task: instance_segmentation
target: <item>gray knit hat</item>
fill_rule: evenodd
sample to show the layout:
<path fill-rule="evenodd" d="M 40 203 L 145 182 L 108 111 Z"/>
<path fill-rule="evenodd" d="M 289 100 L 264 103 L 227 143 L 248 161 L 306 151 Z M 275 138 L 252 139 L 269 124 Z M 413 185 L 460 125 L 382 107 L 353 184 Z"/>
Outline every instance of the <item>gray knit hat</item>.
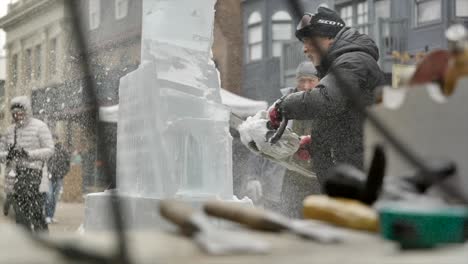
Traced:
<path fill-rule="evenodd" d="M 316 69 L 313 63 L 309 61 L 304 61 L 297 67 L 296 72 L 296 78 L 305 77 L 318 77 L 318 74 Z"/>

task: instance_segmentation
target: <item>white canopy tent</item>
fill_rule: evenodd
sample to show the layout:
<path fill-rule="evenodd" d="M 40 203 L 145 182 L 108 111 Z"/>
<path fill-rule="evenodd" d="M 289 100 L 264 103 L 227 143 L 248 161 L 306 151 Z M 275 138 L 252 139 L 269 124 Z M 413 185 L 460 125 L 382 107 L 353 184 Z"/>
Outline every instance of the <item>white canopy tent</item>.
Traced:
<path fill-rule="evenodd" d="M 259 111 L 268 109 L 268 103 L 265 101 L 260 101 L 254 100 L 237 95 L 228 91 L 224 89 L 221 89 L 221 97 L 222 103 L 230 108 L 232 112 L 238 116 L 245 118 L 246 117 L 255 115 Z"/>
<path fill-rule="evenodd" d="M 223 104 L 230 108 L 232 112 L 238 116 L 243 118 L 255 115 L 259 111 L 267 109 L 268 105 L 267 101 L 258 101 L 246 98 L 235 94 L 228 91 L 224 89 L 221 89 L 221 99 Z M 104 122 L 117 123 L 118 119 L 118 113 L 119 105 L 112 105 L 112 106 L 99 107 L 99 119 Z"/>

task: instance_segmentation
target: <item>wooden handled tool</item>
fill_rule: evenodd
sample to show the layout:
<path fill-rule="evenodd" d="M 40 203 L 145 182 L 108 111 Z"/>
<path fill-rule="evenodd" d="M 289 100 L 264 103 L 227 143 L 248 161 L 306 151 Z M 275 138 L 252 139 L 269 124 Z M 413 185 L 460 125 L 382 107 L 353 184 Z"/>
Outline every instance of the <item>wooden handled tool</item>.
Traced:
<path fill-rule="evenodd" d="M 272 216 L 265 211 L 251 207 L 241 206 L 219 201 L 209 201 L 204 205 L 204 209 L 207 214 L 213 216 L 225 219 L 245 225 L 253 229 L 259 230 L 270 231 L 280 231 L 285 229 L 284 225 L 280 222 L 272 220 Z"/>
<path fill-rule="evenodd" d="M 159 203 L 160 214 L 165 218 L 179 227 L 183 234 L 189 237 L 201 248 L 206 252 L 212 255 L 222 255 L 247 253 L 252 254 L 263 254 L 269 252 L 269 244 L 263 241 L 249 235 L 244 232 L 237 230 L 234 232 L 213 227 L 211 223 L 202 212 L 193 210 L 188 204 L 180 201 L 172 200 L 164 200 Z"/>
<path fill-rule="evenodd" d="M 313 226 L 310 222 L 298 220 L 289 219 L 279 214 L 273 212 L 251 207 L 240 206 L 224 202 L 216 201 L 210 201 L 205 204 L 204 207 L 205 212 L 209 215 L 218 217 L 233 221 L 247 226 L 253 229 L 274 232 L 283 231 L 288 231 L 304 238 L 324 243 L 333 243 L 340 242 L 341 240 L 340 236 L 334 231 L 329 228 L 328 229 L 322 226 Z"/>
<path fill-rule="evenodd" d="M 191 218 L 194 214 L 194 210 L 186 204 L 173 200 L 164 200 L 159 203 L 160 208 L 160 212 L 162 216 L 178 226 L 185 235 L 191 236 L 202 229 L 194 223 Z"/>

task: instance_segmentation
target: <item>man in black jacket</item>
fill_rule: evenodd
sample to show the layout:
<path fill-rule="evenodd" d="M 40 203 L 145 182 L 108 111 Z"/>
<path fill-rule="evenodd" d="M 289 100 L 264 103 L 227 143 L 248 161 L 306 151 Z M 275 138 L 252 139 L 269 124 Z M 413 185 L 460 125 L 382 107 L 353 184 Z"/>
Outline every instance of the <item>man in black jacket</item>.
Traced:
<path fill-rule="evenodd" d="M 384 83 L 384 76 L 377 63 L 379 54 L 378 49 L 373 40 L 354 29 L 345 26 L 345 22 L 340 18 L 336 12 L 321 6 L 316 14 L 306 14 L 301 20 L 297 28 L 296 37 L 304 43 L 304 53 L 316 65 L 321 80 L 315 89 L 305 92 L 299 92 L 291 94 L 279 100 L 270 110 L 270 118 L 273 125 L 278 125 L 283 115 L 286 119 L 307 120 L 314 120 L 314 125 L 311 132 L 312 142 L 310 146 L 315 169 L 319 180 L 322 184 L 329 169 L 336 163 L 348 163 L 359 168 L 363 168 L 363 132 L 364 116 L 353 109 L 347 96 L 342 93 L 342 89 L 351 89 L 358 94 L 367 105 L 371 105 L 375 100 L 375 88 Z M 343 87 L 338 87 L 337 74 L 344 80 Z"/>
<path fill-rule="evenodd" d="M 57 142 L 58 138 L 57 136 L 54 136 L 54 140 L 56 141 L 54 153 L 47 163 L 48 167 L 49 177 L 49 192 L 47 193 L 46 212 L 46 222 L 49 224 L 56 221 L 54 217 L 56 206 L 57 201 L 60 193 L 63 187 L 63 178 L 68 172 L 70 168 L 70 155 L 66 149 L 64 149 L 61 143 Z"/>

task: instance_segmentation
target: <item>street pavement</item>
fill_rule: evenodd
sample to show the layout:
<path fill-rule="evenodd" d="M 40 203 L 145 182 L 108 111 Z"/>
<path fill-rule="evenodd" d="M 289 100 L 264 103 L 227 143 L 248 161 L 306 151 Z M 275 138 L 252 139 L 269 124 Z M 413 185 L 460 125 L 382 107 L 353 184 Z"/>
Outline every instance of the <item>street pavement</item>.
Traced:
<path fill-rule="evenodd" d="M 77 232 L 80 226 L 83 222 L 84 216 L 84 203 L 67 203 L 59 202 L 57 205 L 56 214 L 55 218 L 59 221 L 56 223 L 50 224 L 49 227 L 51 234 L 60 233 Z M 15 221 L 10 217 L 5 217 L 2 212 L 0 215 L 0 223 L 3 223 L 7 221 Z M 11 209 L 10 213 L 13 211 Z"/>

